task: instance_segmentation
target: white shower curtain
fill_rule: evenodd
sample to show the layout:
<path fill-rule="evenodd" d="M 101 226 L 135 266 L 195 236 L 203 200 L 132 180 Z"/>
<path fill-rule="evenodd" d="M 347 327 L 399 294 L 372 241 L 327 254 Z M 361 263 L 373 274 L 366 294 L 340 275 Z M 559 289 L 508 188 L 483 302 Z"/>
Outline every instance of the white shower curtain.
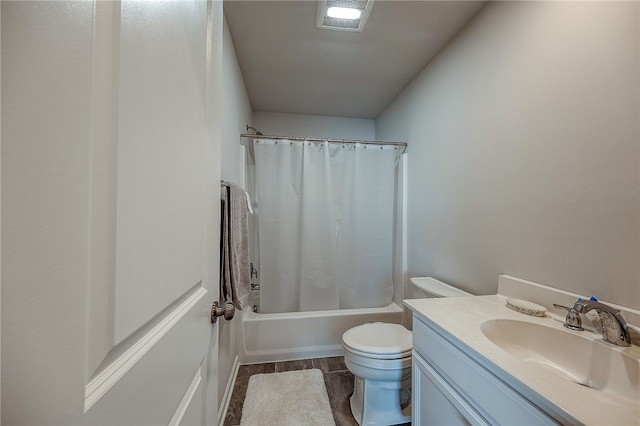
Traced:
<path fill-rule="evenodd" d="M 258 217 L 261 284 L 260 308 L 262 313 L 287 312 L 384 306 L 391 302 L 393 291 L 392 273 L 395 166 L 400 150 L 395 146 L 261 139 L 256 139 L 253 144 L 256 167 L 256 200 L 259 207 Z"/>

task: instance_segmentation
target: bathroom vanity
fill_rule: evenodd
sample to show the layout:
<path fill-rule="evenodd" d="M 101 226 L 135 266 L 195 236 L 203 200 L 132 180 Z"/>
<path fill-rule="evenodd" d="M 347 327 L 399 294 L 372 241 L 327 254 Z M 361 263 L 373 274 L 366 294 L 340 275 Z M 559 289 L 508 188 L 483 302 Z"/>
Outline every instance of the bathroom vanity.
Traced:
<path fill-rule="evenodd" d="M 506 276 L 501 276 L 498 295 L 456 298 L 406 300 L 405 304 L 413 311 L 412 423 L 417 425 L 458 424 L 606 424 L 637 425 L 640 421 L 640 342 L 636 334 L 631 347 L 620 347 L 606 343 L 595 329 L 577 332 L 564 329 L 565 313 L 548 308 L 554 303 L 572 306 L 576 295 Z M 547 313 L 541 317 L 534 317 L 505 307 L 507 297 L 519 297 L 547 307 Z M 638 325 L 640 311 L 622 308 L 627 323 Z"/>
<path fill-rule="evenodd" d="M 484 424 L 488 425 L 505 424 L 554 424 L 553 419 L 526 399 L 503 381 L 487 367 L 486 363 L 478 362 L 476 356 L 453 342 L 451 336 L 444 336 L 421 320 L 414 318 L 414 347 L 412 368 L 414 405 L 413 418 L 414 424 L 422 425 L 433 424 Z"/>

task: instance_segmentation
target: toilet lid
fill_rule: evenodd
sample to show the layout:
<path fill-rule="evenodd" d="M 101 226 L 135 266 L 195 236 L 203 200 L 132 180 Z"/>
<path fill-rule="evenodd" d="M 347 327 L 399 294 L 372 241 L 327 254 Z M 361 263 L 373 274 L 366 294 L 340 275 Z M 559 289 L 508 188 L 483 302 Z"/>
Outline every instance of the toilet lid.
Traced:
<path fill-rule="evenodd" d="M 342 339 L 345 347 L 349 349 L 364 354 L 370 354 L 374 357 L 384 358 L 397 357 L 397 358 L 410 356 L 412 348 L 412 333 L 401 325 L 395 324 L 377 322 L 375 323 L 369 323 L 352 328 L 345 332 Z"/>

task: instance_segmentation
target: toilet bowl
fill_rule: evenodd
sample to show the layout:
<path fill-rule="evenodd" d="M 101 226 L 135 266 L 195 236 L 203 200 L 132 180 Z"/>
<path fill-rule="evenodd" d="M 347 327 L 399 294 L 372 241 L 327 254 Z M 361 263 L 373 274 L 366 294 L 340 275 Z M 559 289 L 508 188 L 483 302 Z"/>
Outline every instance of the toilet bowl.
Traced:
<path fill-rule="evenodd" d="M 354 392 L 350 399 L 351 412 L 359 425 L 390 425 L 411 422 L 411 394 L 412 332 L 398 324 L 376 322 L 356 326 L 346 331 L 342 336 L 345 364 L 354 376 Z M 444 297 L 469 296 L 470 294 L 434 279 L 426 278 L 411 278 L 414 297 Z"/>
<path fill-rule="evenodd" d="M 410 422 L 410 405 L 412 333 L 399 324 L 377 323 L 369 323 L 349 329 L 343 336 L 345 364 L 355 377 L 354 392 L 350 399 L 352 413 L 359 425 L 386 425 Z"/>

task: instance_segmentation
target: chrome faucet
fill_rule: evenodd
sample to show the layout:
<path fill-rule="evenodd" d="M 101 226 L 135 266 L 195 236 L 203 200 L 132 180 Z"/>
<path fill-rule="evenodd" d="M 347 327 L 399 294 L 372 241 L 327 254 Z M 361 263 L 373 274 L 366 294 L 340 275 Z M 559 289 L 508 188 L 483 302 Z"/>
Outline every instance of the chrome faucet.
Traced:
<path fill-rule="evenodd" d="M 582 330 L 581 324 L 580 313 L 585 314 L 594 309 L 599 315 L 602 325 L 601 332 L 603 336 L 603 340 L 616 345 L 626 347 L 631 345 L 629 331 L 626 323 L 620 313 L 620 311 L 600 302 L 585 300 L 579 300 L 575 302 L 573 309 L 560 305 L 553 304 L 557 308 L 562 308 L 568 311 L 565 323 L 565 327 L 575 330 Z"/>
<path fill-rule="evenodd" d="M 584 314 L 592 310 L 596 310 L 600 316 L 602 323 L 602 331 L 603 339 L 608 342 L 620 346 L 630 346 L 631 344 L 629 331 L 626 323 L 621 315 L 619 310 L 613 308 L 603 303 L 585 300 L 578 300 L 574 305 L 575 311 Z"/>

